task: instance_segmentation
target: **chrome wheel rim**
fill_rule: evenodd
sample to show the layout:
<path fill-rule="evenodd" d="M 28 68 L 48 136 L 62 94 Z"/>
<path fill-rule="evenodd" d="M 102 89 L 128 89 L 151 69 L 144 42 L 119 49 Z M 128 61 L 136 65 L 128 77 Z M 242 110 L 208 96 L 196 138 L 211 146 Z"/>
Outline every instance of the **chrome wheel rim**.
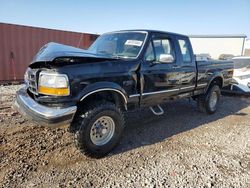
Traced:
<path fill-rule="evenodd" d="M 210 108 L 214 110 L 216 107 L 218 99 L 217 93 L 215 91 L 211 94 L 209 102 Z"/>
<path fill-rule="evenodd" d="M 90 131 L 90 138 L 93 144 L 97 145 L 99 146 L 104 145 L 110 141 L 114 134 L 115 130 L 115 125 L 114 121 L 111 117 L 107 116 L 102 116 L 96 120 L 93 124 Z"/>

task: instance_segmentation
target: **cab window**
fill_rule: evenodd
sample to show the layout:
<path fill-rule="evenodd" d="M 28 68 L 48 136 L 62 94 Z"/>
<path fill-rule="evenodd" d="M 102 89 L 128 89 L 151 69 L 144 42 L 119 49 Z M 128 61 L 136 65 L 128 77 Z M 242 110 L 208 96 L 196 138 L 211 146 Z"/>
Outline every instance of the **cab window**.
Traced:
<path fill-rule="evenodd" d="M 168 54 L 173 56 L 174 58 L 174 55 L 169 39 L 154 39 L 153 42 L 155 51 L 156 61 L 159 61 L 161 53 L 162 54 Z"/>
<path fill-rule="evenodd" d="M 180 48 L 182 56 L 183 62 L 184 63 L 191 63 L 192 60 L 191 59 L 190 50 L 189 50 L 187 41 L 182 39 L 179 39 L 178 41 Z"/>
<path fill-rule="evenodd" d="M 146 61 L 154 61 L 155 59 L 154 52 L 152 44 L 152 42 L 150 42 L 147 49 L 146 54 L 145 52 L 145 57 Z"/>
<path fill-rule="evenodd" d="M 173 56 L 174 57 L 175 57 L 174 54 L 171 44 L 169 39 L 163 38 L 161 39 L 153 39 L 150 43 L 145 54 L 145 57 L 146 61 L 152 61 L 154 60 L 159 61 L 160 59 L 160 55 L 163 54 L 168 54 Z"/>

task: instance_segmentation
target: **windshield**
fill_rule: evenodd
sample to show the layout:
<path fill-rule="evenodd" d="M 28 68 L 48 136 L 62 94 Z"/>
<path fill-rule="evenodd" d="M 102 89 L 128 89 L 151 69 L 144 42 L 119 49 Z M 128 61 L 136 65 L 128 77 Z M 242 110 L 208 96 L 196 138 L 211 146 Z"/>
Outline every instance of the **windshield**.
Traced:
<path fill-rule="evenodd" d="M 119 32 L 115 33 L 110 33 L 101 35 L 90 47 L 88 50 L 91 53 L 110 56 L 114 57 L 131 58 L 137 58 L 140 52 L 146 37 L 146 33 L 136 32 Z"/>

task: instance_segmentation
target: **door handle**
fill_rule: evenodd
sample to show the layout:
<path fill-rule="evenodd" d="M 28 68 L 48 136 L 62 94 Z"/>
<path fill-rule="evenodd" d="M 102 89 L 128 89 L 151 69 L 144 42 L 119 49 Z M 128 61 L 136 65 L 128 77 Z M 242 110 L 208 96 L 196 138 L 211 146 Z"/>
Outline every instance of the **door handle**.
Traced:
<path fill-rule="evenodd" d="M 176 69 L 181 67 L 177 65 L 173 65 L 172 68 Z"/>

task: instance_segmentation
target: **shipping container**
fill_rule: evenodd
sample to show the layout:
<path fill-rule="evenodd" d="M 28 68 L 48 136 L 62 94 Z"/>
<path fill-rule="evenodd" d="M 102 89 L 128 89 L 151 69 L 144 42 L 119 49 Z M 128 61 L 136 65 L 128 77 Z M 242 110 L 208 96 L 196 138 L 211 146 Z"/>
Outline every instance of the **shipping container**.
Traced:
<path fill-rule="evenodd" d="M 23 80 L 23 76 L 27 67 L 31 61 L 34 56 L 42 46 L 50 42 L 54 42 L 68 45 L 85 49 L 89 47 L 92 43 L 98 36 L 94 34 L 81 33 L 77 32 L 65 31 L 50 29 L 18 25 L 12 24 L 0 23 L 0 82 L 17 81 Z"/>

